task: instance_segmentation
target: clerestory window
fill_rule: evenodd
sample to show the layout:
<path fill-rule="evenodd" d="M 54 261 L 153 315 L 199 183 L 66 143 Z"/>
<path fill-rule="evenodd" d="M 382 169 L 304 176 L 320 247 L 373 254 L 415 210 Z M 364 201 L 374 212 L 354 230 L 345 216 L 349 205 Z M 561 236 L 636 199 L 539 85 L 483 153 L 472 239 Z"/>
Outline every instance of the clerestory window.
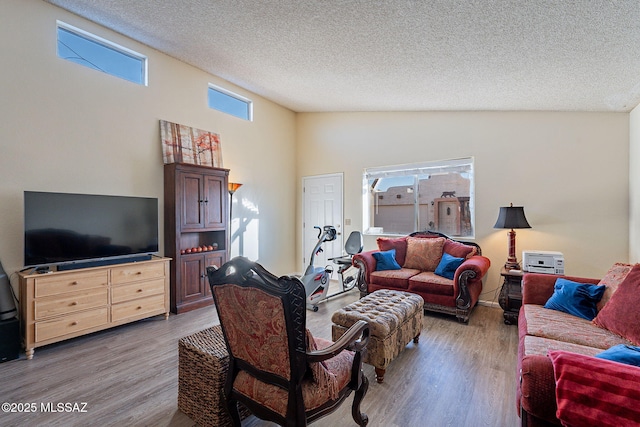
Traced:
<path fill-rule="evenodd" d="M 62 22 L 57 21 L 57 57 L 136 83 L 147 86 L 147 58 L 143 55 L 100 37 Z"/>
<path fill-rule="evenodd" d="M 251 100 L 227 90 L 210 84 L 208 91 L 208 103 L 210 108 L 223 112 L 248 121 L 253 121 L 253 104 Z"/>

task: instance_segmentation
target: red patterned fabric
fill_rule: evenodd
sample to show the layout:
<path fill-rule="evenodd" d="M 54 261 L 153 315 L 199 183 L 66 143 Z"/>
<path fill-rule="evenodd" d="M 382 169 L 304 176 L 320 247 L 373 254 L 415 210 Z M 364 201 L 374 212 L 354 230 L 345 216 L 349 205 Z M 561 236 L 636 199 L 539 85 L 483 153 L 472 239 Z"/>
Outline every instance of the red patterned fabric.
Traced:
<path fill-rule="evenodd" d="M 631 341 L 636 345 L 640 345 L 640 264 L 636 264 L 627 275 L 609 301 L 599 313 L 593 321 L 594 324 L 617 334 Z"/>
<path fill-rule="evenodd" d="M 221 323 L 225 325 L 225 329 L 230 348 L 233 355 L 264 371 L 276 374 L 289 380 L 290 372 L 287 334 L 283 309 L 281 300 L 255 288 L 245 288 L 235 285 L 213 287 L 219 302 L 218 310 L 221 318 Z M 260 303 L 259 309 L 248 311 L 236 312 L 232 307 L 247 307 Z M 264 350 L 258 354 L 255 348 L 260 348 Z"/>
<path fill-rule="evenodd" d="M 604 350 L 618 344 L 631 344 L 629 341 L 608 330 L 595 327 L 591 321 L 559 311 L 547 309 L 542 306 L 530 304 L 526 304 L 524 311 L 527 327 L 526 334 L 564 342 L 597 348 Z"/>
<path fill-rule="evenodd" d="M 404 268 L 398 270 L 388 270 L 371 272 L 370 277 L 370 282 L 382 287 L 388 287 L 394 289 L 407 289 L 409 285 L 409 278 L 410 278 L 420 273 L 420 270 Z"/>
<path fill-rule="evenodd" d="M 324 362 L 328 376 L 320 375 L 321 381 L 316 381 L 315 374 L 304 380 L 302 384 L 302 393 L 306 411 L 318 407 L 330 400 L 335 399 L 336 391 L 345 388 L 350 380 L 354 353 L 345 349 L 334 357 Z M 277 386 L 259 381 L 245 371 L 240 371 L 234 382 L 234 390 L 252 399 L 260 402 L 276 413 L 286 416 L 288 397 L 287 391 Z M 315 338 L 315 344 L 321 349 L 331 345 L 331 341 Z M 312 365 L 322 365 L 316 363 Z M 328 379 L 328 382 L 323 382 Z"/>
<path fill-rule="evenodd" d="M 630 271 L 633 266 L 629 264 L 619 263 L 615 263 L 600 281 L 598 285 L 605 285 L 606 289 L 602 299 L 597 304 L 597 310 L 600 311 L 606 304 Z"/>
<path fill-rule="evenodd" d="M 468 259 L 469 258 L 477 253 L 476 247 L 457 242 L 447 239 L 444 245 L 444 252 L 455 257 Z"/>
<path fill-rule="evenodd" d="M 414 291 L 424 292 L 437 295 L 441 295 L 454 296 L 454 284 L 453 280 L 439 276 L 432 272 L 423 272 L 414 276 L 409 279 L 409 287 Z"/>
<path fill-rule="evenodd" d="M 439 263 L 442 256 L 445 239 L 441 237 L 437 238 L 425 238 L 407 237 L 407 252 L 405 261 L 403 265 L 404 268 L 415 269 L 422 271 L 435 271 Z"/>
<path fill-rule="evenodd" d="M 640 368 L 606 360 L 564 351 L 550 351 L 549 356 L 552 360 L 556 385 L 557 416 L 564 426 L 573 427 L 595 426 L 602 427 L 623 427 L 640 426 Z"/>
<path fill-rule="evenodd" d="M 406 257 L 407 246 L 407 242 L 406 237 L 401 237 L 399 238 L 377 238 L 377 244 L 380 251 L 385 251 L 393 249 L 397 250 L 396 251 L 396 260 L 400 266 L 404 265 Z"/>

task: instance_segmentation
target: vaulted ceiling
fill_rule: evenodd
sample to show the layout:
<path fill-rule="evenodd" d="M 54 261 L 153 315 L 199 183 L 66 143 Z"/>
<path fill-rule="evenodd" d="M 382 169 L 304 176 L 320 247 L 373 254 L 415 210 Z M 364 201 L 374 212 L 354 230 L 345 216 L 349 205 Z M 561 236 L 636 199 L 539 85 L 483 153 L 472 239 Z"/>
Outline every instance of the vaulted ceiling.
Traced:
<path fill-rule="evenodd" d="M 490 111 L 498 110 L 589 111 L 628 112 L 640 103 L 640 2 L 635 0 L 334 0 L 45 0 L 298 112 L 349 111 Z"/>

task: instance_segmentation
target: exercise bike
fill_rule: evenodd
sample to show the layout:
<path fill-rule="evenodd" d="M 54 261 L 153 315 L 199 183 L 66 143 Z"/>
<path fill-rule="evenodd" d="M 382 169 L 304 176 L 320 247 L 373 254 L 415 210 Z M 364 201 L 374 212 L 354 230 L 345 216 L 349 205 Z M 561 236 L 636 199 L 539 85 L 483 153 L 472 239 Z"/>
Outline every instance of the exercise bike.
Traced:
<path fill-rule="evenodd" d="M 329 259 L 339 266 L 337 271 L 340 282 L 340 290 L 337 292 L 328 296 L 327 298 L 335 296 L 352 290 L 356 285 L 359 272 L 359 269 L 353 266 L 353 255 L 360 253 L 363 249 L 363 239 L 362 234 L 358 231 L 352 231 L 345 244 L 345 248 L 346 255 Z"/>
<path fill-rule="evenodd" d="M 309 263 L 303 275 L 300 279 L 305 288 L 306 296 L 306 308 L 318 312 L 318 307 L 316 303 L 326 298 L 328 293 L 330 277 L 333 271 L 332 266 L 318 267 L 314 267 L 315 256 L 323 251 L 322 246 L 325 242 L 336 240 L 336 229 L 332 226 L 325 226 L 321 229 L 318 225 L 313 227 L 318 230 L 318 240 L 311 254 Z"/>
<path fill-rule="evenodd" d="M 332 226 L 325 226 L 322 228 L 315 226 L 318 230 L 318 241 L 312 252 L 309 264 L 304 274 L 300 279 L 304 284 L 307 297 L 307 308 L 314 311 L 318 310 L 317 303 L 351 290 L 355 287 L 359 270 L 352 266 L 352 256 L 357 253 L 361 252 L 363 248 L 362 236 L 360 232 L 355 231 L 351 233 L 345 245 L 345 249 L 347 255 L 328 259 L 339 266 L 338 271 L 340 283 L 340 290 L 332 294 L 328 294 L 329 286 L 329 282 L 334 269 L 330 266 L 320 267 L 314 267 L 315 256 L 323 251 L 322 243 L 335 240 L 337 234 L 336 229 Z"/>

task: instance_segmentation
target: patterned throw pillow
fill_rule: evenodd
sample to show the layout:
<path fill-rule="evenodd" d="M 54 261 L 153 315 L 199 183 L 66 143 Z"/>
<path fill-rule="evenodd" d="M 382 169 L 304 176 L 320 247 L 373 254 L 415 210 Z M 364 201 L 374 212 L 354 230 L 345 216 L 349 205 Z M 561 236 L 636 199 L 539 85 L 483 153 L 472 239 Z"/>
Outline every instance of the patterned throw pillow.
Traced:
<path fill-rule="evenodd" d="M 636 264 L 627 275 L 609 301 L 598 314 L 593 321 L 595 325 L 608 330 L 625 338 L 637 345 L 640 344 L 640 311 L 637 307 L 640 307 L 640 264 Z"/>
<path fill-rule="evenodd" d="M 602 299 L 598 302 L 597 306 L 598 312 L 602 309 L 617 289 L 619 285 L 626 277 L 633 266 L 629 264 L 619 263 L 615 263 L 600 281 L 598 285 L 605 285 L 606 289 Z"/>
<path fill-rule="evenodd" d="M 446 240 L 444 246 L 444 252 L 458 258 L 462 258 L 469 259 L 471 256 L 476 255 L 477 251 L 476 247 L 451 240 Z"/>
<path fill-rule="evenodd" d="M 403 266 L 405 268 L 416 269 L 422 271 L 427 271 L 434 272 L 438 265 L 442 256 L 445 239 L 441 237 L 435 238 L 421 238 L 407 237 L 407 252 L 405 262 Z"/>
<path fill-rule="evenodd" d="M 553 365 L 556 387 L 557 410 L 556 415 L 563 425 L 574 426 L 637 426 L 640 419 L 640 394 L 638 386 L 640 379 L 640 371 L 637 367 L 570 352 L 557 350 L 548 353 Z"/>

